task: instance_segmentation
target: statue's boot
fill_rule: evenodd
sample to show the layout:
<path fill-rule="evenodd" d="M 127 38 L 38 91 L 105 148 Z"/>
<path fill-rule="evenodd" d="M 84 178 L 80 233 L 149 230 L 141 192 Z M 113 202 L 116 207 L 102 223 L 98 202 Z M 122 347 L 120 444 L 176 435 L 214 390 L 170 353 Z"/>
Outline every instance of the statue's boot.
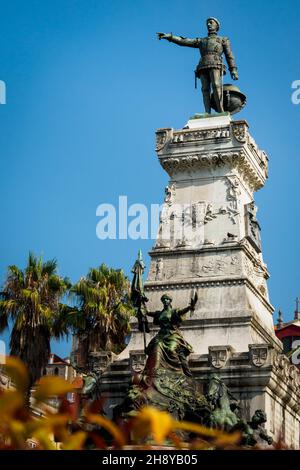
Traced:
<path fill-rule="evenodd" d="M 203 98 L 204 108 L 205 106 L 205 111 L 206 113 L 211 114 L 211 107 L 210 92 L 202 89 Z"/>
<path fill-rule="evenodd" d="M 215 86 L 214 88 L 213 86 L 213 91 L 214 99 L 216 104 L 217 112 L 222 113 L 224 112 L 223 101 L 222 87 L 220 86 Z"/>
<path fill-rule="evenodd" d="M 202 88 L 203 101 L 206 113 L 210 114 L 211 112 L 211 103 L 210 96 L 211 84 L 209 75 L 205 72 L 204 72 L 200 74 L 200 76 Z"/>

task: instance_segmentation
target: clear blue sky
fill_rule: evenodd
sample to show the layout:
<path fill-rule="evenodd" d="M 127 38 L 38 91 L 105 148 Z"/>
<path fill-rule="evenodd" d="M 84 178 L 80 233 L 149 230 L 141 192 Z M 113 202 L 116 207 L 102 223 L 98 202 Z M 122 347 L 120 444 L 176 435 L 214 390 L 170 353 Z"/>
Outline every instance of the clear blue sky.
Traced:
<path fill-rule="evenodd" d="M 168 178 L 156 160 L 154 129 L 161 127 L 182 127 L 191 115 L 202 110 L 200 91 L 193 88 L 193 69 L 198 60 L 198 51 L 157 41 L 155 31 L 164 31 L 192 37 L 205 35 L 205 19 L 209 16 L 219 17 L 222 24 L 221 34 L 230 36 L 240 75 L 239 86 L 248 95 L 248 105 L 238 117 L 246 119 L 258 144 L 268 152 L 270 159 L 270 177 L 264 189 L 256 195 L 261 226 L 265 260 L 271 274 L 269 288 L 273 306 L 283 308 L 286 320 L 292 316 L 295 296 L 300 295 L 299 276 L 299 129 L 300 107 L 291 103 L 291 83 L 300 78 L 300 57 L 298 52 L 300 4 L 295 0 L 244 1 L 124 0 L 12 0 L 8 2 L 0 0 L 0 78 L 7 84 L 7 104 L 0 106 L 0 138 L 1 160 L 0 183 L 0 281 L 4 279 L 7 266 L 14 263 L 23 268 L 29 249 L 47 258 L 57 257 L 61 274 L 75 281 L 91 267 L 104 262 L 113 267 L 122 267 L 128 275 L 140 247 L 149 265 L 147 253 L 153 244 L 151 240 L 101 241 L 96 238 L 96 207 L 102 202 L 117 203 L 119 195 L 128 195 L 128 203 L 161 203 Z M 55 352 L 65 355 L 69 346 L 64 342 L 54 347 Z"/>

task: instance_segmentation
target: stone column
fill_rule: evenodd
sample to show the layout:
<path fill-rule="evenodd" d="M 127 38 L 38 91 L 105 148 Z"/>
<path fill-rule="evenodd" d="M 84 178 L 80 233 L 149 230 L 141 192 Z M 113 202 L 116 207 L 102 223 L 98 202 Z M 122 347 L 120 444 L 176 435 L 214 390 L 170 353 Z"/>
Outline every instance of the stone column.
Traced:
<path fill-rule="evenodd" d="M 165 200 L 157 243 L 150 253 L 151 263 L 149 275 L 146 285 L 147 294 L 151 301 L 149 309 L 160 309 L 160 295 L 167 290 L 172 297 L 175 308 L 188 304 L 192 291 L 198 291 L 199 300 L 196 311 L 187 318 L 183 327 L 185 337 L 194 348 L 195 353 L 207 353 L 209 347 L 226 343 L 238 351 L 245 351 L 251 343 L 271 343 L 278 348 L 279 343 L 275 336 L 272 315 L 274 310 L 269 300 L 267 281 L 269 275 L 262 256 L 259 224 L 256 218 L 256 207 L 254 201 L 254 193 L 263 187 L 267 178 L 268 160 L 266 153 L 260 150 L 249 133 L 246 121 L 232 121 L 229 115 L 189 120 L 184 130 L 158 129 L 157 134 L 157 152 L 160 163 L 170 176 L 169 193 Z"/>
<path fill-rule="evenodd" d="M 249 132 L 247 121 L 232 121 L 230 115 L 190 119 L 183 129 L 177 130 L 166 128 L 157 130 L 157 154 L 160 163 L 171 179 L 165 190 L 165 196 L 156 243 L 150 253 L 151 260 L 148 278 L 145 286 L 149 311 L 162 309 L 160 298 L 166 291 L 173 299 L 173 307 L 179 308 L 187 306 L 193 293 L 197 291 L 199 299 L 194 313 L 186 315 L 181 330 L 186 340 L 192 345 L 194 352 L 190 357 L 190 367 L 194 377 L 202 384 L 204 393 L 211 373 L 217 373 L 240 403 L 243 418 L 249 421 L 257 409 L 263 409 L 269 417 L 265 427 L 274 439 L 281 437 L 290 447 L 299 448 L 300 414 L 300 373 L 282 353 L 282 343 L 275 337 L 273 321 L 273 308 L 269 299 L 267 283 L 269 274 L 263 259 L 259 223 L 256 216 L 257 210 L 254 200 L 254 193 L 263 187 L 268 176 L 268 158 L 265 152 L 259 149 Z M 125 373 L 130 378 L 134 372 L 140 371 L 144 361 L 142 334 L 138 330 L 134 320 L 131 341 L 104 376 L 105 380 L 104 389 L 116 390 L 115 403 L 121 399 L 117 392 L 124 386 Z M 147 344 L 157 331 L 157 327 L 151 327 L 151 332 L 147 337 Z"/>
<path fill-rule="evenodd" d="M 158 130 L 156 148 L 159 162 L 171 178 L 165 192 L 165 197 L 156 244 L 150 253 L 151 263 L 145 289 L 149 298 L 148 310 L 161 310 L 160 296 L 167 291 L 173 298 L 173 307 L 183 307 L 189 303 L 192 292 L 197 291 L 199 299 L 196 311 L 187 316 L 182 328 L 186 340 L 193 346 L 195 353 L 207 353 L 210 346 L 227 344 L 240 352 L 248 350 L 248 344 L 269 343 L 280 350 L 280 343 L 275 336 L 272 316 L 274 310 L 269 299 L 267 281 L 269 275 L 262 255 L 259 224 L 256 217 L 257 209 L 254 200 L 254 193 L 263 187 L 268 175 L 268 158 L 265 152 L 259 149 L 249 132 L 247 121 L 232 121 L 230 115 L 191 119 L 183 129 L 177 130 L 167 128 Z M 141 339 L 133 335 L 132 341 L 122 357 L 128 357 L 130 349 L 141 349 Z"/>

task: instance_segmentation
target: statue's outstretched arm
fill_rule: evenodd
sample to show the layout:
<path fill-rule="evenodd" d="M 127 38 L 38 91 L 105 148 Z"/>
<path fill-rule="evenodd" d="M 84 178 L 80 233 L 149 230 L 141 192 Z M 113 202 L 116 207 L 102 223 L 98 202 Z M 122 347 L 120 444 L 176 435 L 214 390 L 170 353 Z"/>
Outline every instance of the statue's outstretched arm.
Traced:
<path fill-rule="evenodd" d="M 187 313 L 191 310 L 191 306 L 190 305 L 182 309 L 178 309 L 177 312 L 177 314 L 181 316 Z"/>
<path fill-rule="evenodd" d="M 261 438 L 262 439 L 268 442 L 269 446 L 270 445 L 273 443 L 273 439 L 270 435 L 269 437 L 268 433 L 263 429 L 262 428 L 259 434 Z"/>
<path fill-rule="evenodd" d="M 157 33 L 158 39 L 164 39 L 169 41 L 181 46 L 191 47 L 195 48 L 199 47 L 199 42 L 200 40 L 198 38 L 194 39 L 187 38 L 180 36 L 175 36 L 171 34 L 173 33 Z"/>
<path fill-rule="evenodd" d="M 183 315 L 189 312 L 189 311 L 194 312 L 196 304 L 198 300 L 198 296 L 196 292 L 194 296 L 194 297 L 191 298 L 191 300 L 190 304 L 186 307 L 177 311 L 178 315 L 182 316 Z"/>
<path fill-rule="evenodd" d="M 155 317 L 158 312 L 157 311 L 151 312 L 150 312 L 146 310 L 145 312 L 147 316 L 151 317 Z"/>

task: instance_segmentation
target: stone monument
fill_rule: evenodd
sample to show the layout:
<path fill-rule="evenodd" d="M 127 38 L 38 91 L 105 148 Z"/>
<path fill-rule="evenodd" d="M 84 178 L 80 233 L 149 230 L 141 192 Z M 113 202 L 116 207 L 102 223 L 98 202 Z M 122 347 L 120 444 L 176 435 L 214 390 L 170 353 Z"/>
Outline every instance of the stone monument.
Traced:
<path fill-rule="evenodd" d="M 239 404 L 242 417 L 249 422 L 257 409 L 267 414 L 267 421 L 264 425 L 267 434 L 276 440 L 281 438 L 288 446 L 300 448 L 300 377 L 298 369 L 282 353 L 282 345 L 274 333 L 273 308 L 269 298 L 267 282 L 269 275 L 263 258 L 259 224 L 254 196 L 256 191 L 262 189 L 268 177 L 268 156 L 256 143 L 245 120 L 233 120 L 230 113 L 223 113 L 224 92 L 219 88 L 223 67 L 221 56 L 224 51 L 233 78 L 237 80 L 237 71 L 228 38 L 219 38 L 216 34 L 220 26 L 216 19 L 208 19 L 209 38 L 189 40 L 159 33 L 159 37 L 186 46 L 199 47 L 202 58 L 197 70 L 200 75 L 206 114 L 193 116 L 181 129 L 161 128 L 156 131 L 156 149 L 159 163 L 169 176 L 156 244 L 150 252 L 151 260 L 148 277 L 144 287 L 149 312 L 160 310 L 162 294 L 171 295 L 175 307 L 182 308 L 189 303 L 192 291 L 198 294 L 198 301 L 195 309 L 187 313 L 181 327 L 181 333 L 194 351 L 189 357 L 189 371 L 204 389 L 212 373 L 216 374 L 226 385 Z M 103 396 L 109 398 L 108 415 L 114 405 L 121 403 L 133 374 L 141 373 L 146 361 L 142 334 L 138 328 L 138 321 L 133 321 L 131 339 L 126 349 L 108 365 L 102 375 L 101 384 Z M 151 333 L 145 333 L 147 345 L 158 331 L 158 327 L 149 323 Z M 214 98 L 220 113 L 211 114 L 211 100 Z M 209 75 L 213 93 L 209 96 L 205 84 Z"/>

